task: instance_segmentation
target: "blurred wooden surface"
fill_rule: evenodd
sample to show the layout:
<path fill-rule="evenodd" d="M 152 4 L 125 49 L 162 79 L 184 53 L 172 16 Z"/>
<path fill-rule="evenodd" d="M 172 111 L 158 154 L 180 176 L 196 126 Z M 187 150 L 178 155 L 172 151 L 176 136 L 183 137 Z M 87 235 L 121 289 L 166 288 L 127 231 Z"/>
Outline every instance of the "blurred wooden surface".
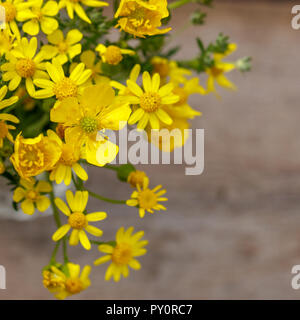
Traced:
<path fill-rule="evenodd" d="M 110 239 L 120 225 L 128 226 L 133 225 L 146 231 L 146 237 L 150 242 L 148 255 L 140 259 L 144 268 L 118 284 L 103 282 L 105 267 L 94 268 L 92 275 L 93 287 L 74 298 L 111 299 L 235 299 L 299 299 L 300 291 L 295 291 L 290 287 L 292 265 L 300 263 L 300 153 L 299 124 L 300 114 L 299 99 L 300 31 L 293 31 L 290 26 L 291 14 L 291 2 L 277 2 L 271 5 L 262 1 L 237 2 L 217 1 L 214 10 L 210 10 L 206 27 L 186 29 L 174 40 L 183 45 L 180 57 L 192 57 L 197 50 L 193 37 L 197 34 L 207 41 L 214 40 L 219 32 L 230 35 L 232 40 L 240 45 L 235 57 L 249 55 L 254 57 L 253 71 L 245 76 L 235 72 L 229 77 L 240 87 L 236 93 L 221 90 L 222 100 L 218 101 L 212 96 L 194 99 L 193 104 L 203 112 L 203 117 L 193 122 L 193 127 L 206 129 L 205 170 L 201 176 L 184 177 L 184 168 L 179 166 L 153 166 L 145 168 L 151 177 L 152 186 L 161 183 L 168 189 L 169 202 L 167 212 L 160 215 L 147 216 L 143 221 L 139 219 L 135 210 L 118 206 L 111 206 L 92 200 L 88 208 L 106 210 L 110 217 L 102 224 L 105 231 L 105 238 Z M 48 299 L 52 296 L 41 286 L 41 268 L 48 263 L 52 248 L 51 235 L 55 229 L 51 217 L 23 223 L 0 220 L 0 263 L 6 267 L 8 279 L 7 290 L 0 290 L 0 299 Z M 129 187 L 114 180 L 114 173 L 99 169 L 90 174 L 89 187 L 104 195 L 119 198 L 126 198 L 131 191 Z M 90 263 L 99 255 L 95 250 L 89 253 L 80 248 L 71 250 L 71 259 L 81 264 Z M 174 31 L 178 31 L 180 26 L 188 19 L 189 6 L 175 13 Z"/>

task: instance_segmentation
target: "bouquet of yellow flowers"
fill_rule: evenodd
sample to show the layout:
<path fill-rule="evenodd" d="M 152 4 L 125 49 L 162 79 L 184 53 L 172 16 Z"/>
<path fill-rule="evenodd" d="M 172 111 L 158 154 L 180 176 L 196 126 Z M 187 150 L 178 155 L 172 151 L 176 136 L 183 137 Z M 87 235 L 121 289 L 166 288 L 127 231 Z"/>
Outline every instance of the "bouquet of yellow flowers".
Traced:
<path fill-rule="evenodd" d="M 205 46 L 201 39 L 196 39 L 199 51 L 196 57 L 178 61 L 174 57 L 180 47 L 170 47 L 172 23 L 171 14 L 176 15 L 176 9 L 188 3 L 194 3 L 199 7 L 191 13 L 190 24 L 203 25 L 206 15 L 202 9 L 212 4 L 212 0 L 176 0 L 169 3 L 165 0 L 114 0 L 110 1 L 88 0 L 0 0 L 0 8 L 4 15 L 0 32 L 0 174 L 8 180 L 13 192 L 13 206 L 16 211 L 19 206 L 26 215 L 33 215 L 35 211 L 44 212 L 51 206 L 57 229 L 53 231 L 54 249 L 48 265 L 42 269 L 43 285 L 60 300 L 90 287 L 89 275 L 92 268 L 87 264 L 80 273 L 80 265 L 70 261 L 67 247 L 80 245 L 88 251 L 96 246 L 103 255 L 93 262 L 95 266 L 110 262 L 105 275 L 105 280 L 119 281 L 121 277 L 128 277 L 130 268 L 137 270 L 142 268 L 137 258 L 146 254 L 147 240 L 143 240 L 144 231 L 134 232 L 134 228 L 119 228 L 114 239 L 104 240 L 100 222 L 108 217 L 104 211 L 90 212 L 86 210 L 89 197 L 94 197 L 100 200 L 135 207 L 141 218 L 156 211 L 165 210 L 166 192 L 161 185 L 151 188 L 146 173 L 138 170 L 130 163 L 119 165 L 112 164 L 118 153 L 119 147 L 107 132 L 120 130 L 128 125 L 147 132 L 163 129 L 184 131 L 189 128 L 189 121 L 202 113 L 189 106 L 190 95 L 205 95 L 213 93 L 217 96 L 216 84 L 234 91 L 235 86 L 225 75 L 232 70 L 249 71 L 251 58 L 246 57 L 233 62 L 223 61 L 238 47 L 221 33 L 215 41 Z M 130 184 L 134 190 L 127 201 L 106 198 L 85 188 L 89 166 L 95 166 L 116 171 L 119 180 Z M 65 194 L 65 200 L 54 196 L 54 185 L 62 183 L 69 187 Z M 169 145 L 170 153 L 174 148 L 182 147 L 186 140 L 180 136 L 174 138 Z M 207 74 L 207 84 L 201 86 L 197 73 Z M 109 32 L 114 28 L 119 29 L 118 38 L 112 42 Z M 62 261 L 57 261 L 58 249 L 62 249 Z M 164 143 L 159 139 L 156 146 L 164 150 Z"/>

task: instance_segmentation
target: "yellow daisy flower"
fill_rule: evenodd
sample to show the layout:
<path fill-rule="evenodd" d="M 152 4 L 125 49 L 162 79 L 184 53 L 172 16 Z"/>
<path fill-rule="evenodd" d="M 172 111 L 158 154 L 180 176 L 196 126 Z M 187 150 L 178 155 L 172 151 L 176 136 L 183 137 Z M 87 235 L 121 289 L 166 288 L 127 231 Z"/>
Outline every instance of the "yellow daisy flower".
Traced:
<path fill-rule="evenodd" d="M 227 73 L 231 71 L 236 68 L 235 64 L 233 63 L 223 62 L 222 60 L 226 57 L 232 53 L 237 49 L 237 45 L 233 43 L 228 45 L 228 50 L 223 54 L 214 54 L 214 59 L 215 63 L 213 67 L 211 68 L 206 69 L 206 73 L 208 74 L 208 78 L 207 83 L 208 92 L 212 92 L 218 95 L 216 91 L 215 84 L 215 82 L 221 86 L 227 89 L 235 90 L 237 89 L 235 85 L 225 77 L 225 73 Z"/>
<path fill-rule="evenodd" d="M 24 32 L 28 33 L 29 35 L 34 36 L 38 34 L 40 30 L 40 27 L 45 34 L 51 34 L 57 29 L 59 25 L 57 21 L 54 17 L 57 15 L 59 10 L 57 2 L 52 0 L 48 1 L 44 4 L 44 0 L 30 0 L 31 8 L 30 8 L 32 15 L 30 19 L 24 23 L 22 28 Z"/>
<path fill-rule="evenodd" d="M 159 190 L 163 187 L 160 185 L 151 190 L 148 187 L 149 183 L 149 179 L 144 179 L 142 188 L 138 183 L 137 190 L 133 192 L 130 199 L 126 201 L 127 206 L 139 207 L 139 214 L 142 219 L 145 215 L 145 212 L 154 213 L 154 210 L 166 210 L 166 208 L 158 202 L 163 201 L 167 201 L 168 199 L 164 197 L 160 197 L 166 193 L 166 190 Z"/>
<path fill-rule="evenodd" d="M 144 179 L 148 179 L 148 178 L 145 172 L 143 171 L 136 170 L 131 172 L 130 173 L 127 178 L 127 182 L 134 188 L 138 187 L 136 186 L 138 185 L 142 186 L 143 184 Z"/>
<path fill-rule="evenodd" d="M 15 38 L 8 29 L 0 29 L 0 57 L 12 50 L 14 44 L 14 40 Z"/>
<path fill-rule="evenodd" d="M 85 68 L 83 63 L 78 64 L 74 70 L 71 73 L 69 77 L 65 77 L 64 71 L 60 63 L 56 59 L 51 63 L 46 63 L 46 69 L 51 79 L 52 80 L 42 79 L 35 79 L 34 84 L 38 87 L 43 89 L 35 92 L 35 98 L 39 99 L 43 99 L 55 96 L 57 100 L 56 105 L 61 101 L 70 97 L 77 98 L 80 92 L 80 90 L 84 88 L 83 85 L 89 78 L 91 75 L 91 70 Z"/>
<path fill-rule="evenodd" d="M 49 76 L 44 72 L 45 66 L 43 62 L 44 57 L 40 52 L 36 55 L 38 45 L 36 37 L 31 38 L 29 42 L 24 36 L 21 41 L 17 43 L 16 47 L 11 51 L 6 54 L 6 57 L 9 62 L 5 63 L 1 66 L 1 71 L 4 71 L 3 78 L 4 81 L 9 81 L 8 87 L 10 91 L 14 91 L 20 84 L 22 79 L 25 79 L 25 85 L 28 92 L 30 96 L 34 96 L 35 90 L 33 83 L 34 79 L 44 78 L 45 79 Z"/>
<path fill-rule="evenodd" d="M 48 42 L 51 44 L 45 45 L 41 48 L 42 52 L 47 59 L 51 59 L 55 57 L 62 65 L 66 63 L 69 59 L 72 60 L 76 56 L 81 53 L 82 48 L 80 42 L 83 36 L 83 35 L 78 29 L 73 29 L 68 32 L 65 39 L 62 30 L 57 30 L 47 36 Z"/>
<path fill-rule="evenodd" d="M 33 176 L 35 176 L 45 171 L 49 171 L 53 169 L 55 165 L 60 158 L 61 154 L 61 149 L 57 142 L 54 141 L 47 137 L 42 134 L 34 138 L 30 138 L 26 139 L 22 137 L 20 133 L 17 137 L 14 144 L 14 152 L 10 159 L 15 169 L 18 173 L 20 177 L 27 179 Z"/>
<path fill-rule="evenodd" d="M 177 84 L 186 82 L 186 76 L 189 76 L 193 73 L 189 70 L 184 68 L 178 67 L 178 66 L 177 62 L 168 60 L 167 58 L 164 58 L 156 56 L 151 59 L 151 63 L 153 67 L 153 74 L 157 73 L 160 75 L 162 83 L 166 83 L 168 78 L 173 83 Z"/>
<path fill-rule="evenodd" d="M 110 79 L 107 77 L 102 75 L 102 62 L 96 60 L 96 56 L 95 52 L 91 50 L 88 50 L 83 52 L 80 56 L 80 61 L 85 64 L 86 67 L 92 71 L 91 77 L 89 78 L 85 84 L 85 86 L 88 86 L 104 82 L 109 83 Z M 70 73 L 79 64 L 77 63 L 72 63 L 70 67 Z"/>
<path fill-rule="evenodd" d="M 112 65 L 118 65 L 123 59 L 123 55 L 125 54 L 132 55 L 136 55 L 135 51 L 127 49 L 122 49 L 117 46 L 113 45 L 111 45 L 107 47 L 102 44 L 99 44 L 96 48 L 95 50 L 99 52 L 100 55 L 103 62 Z"/>
<path fill-rule="evenodd" d="M 69 244 L 75 246 L 80 242 L 86 250 L 91 250 L 91 244 L 85 232 L 86 231 L 94 236 L 99 237 L 103 234 L 103 231 L 89 224 L 89 222 L 92 222 L 104 220 L 108 215 L 104 212 L 95 212 L 88 214 L 84 213 L 88 200 L 88 191 L 78 191 L 73 195 L 72 191 L 68 190 L 66 193 L 66 197 L 69 208 L 64 201 L 59 198 L 55 198 L 55 203 L 61 212 L 65 214 L 68 218 L 68 223 L 62 226 L 54 233 L 52 237 L 53 241 L 58 241 L 66 235 L 70 229 L 72 229 Z"/>
<path fill-rule="evenodd" d="M 18 202 L 22 201 L 21 206 L 24 213 L 30 215 L 34 214 L 35 210 L 35 205 L 39 212 L 44 212 L 49 208 L 50 204 L 50 200 L 45 196 L 40 193 L 48 193 L 52 191 L 52 187 L 48 182 L 44 181 L 39 181 L 37 182 L 33 179 L 26 180 L 24 179 L 20 179 L 20 185 L 22 186 L 16 188 L 13 195 L 13 201 Z"/>
<path fill-rule="evenodd" d="M 60 0 L 59 3 L 59 7 L 60 9 L 65 7 L 67 11 L 69 18 L 72 19 L 74 18 L 74 10 L 78 16 L 83 20 L 91 24 L 92 23 L 88 16 L 86 14 L 84 10 L 81 5 L 83 5 L 93 7 L 99 7 L 108 6 L 109 4 L 103 1 L 95 0 Z"/>
<path fill-rule="evenodd" d="M 122 129 L 121 125 L 125 125 L 131 111 L 127 103 L 115 96 L 115 92 L 110 85 L 106 83 L 90 86 L 85 88 L 81 96 L 77 99 L 73 98 L 69 98 L 65 100 L 51 109 L 50 116 L 51 121 L 61 123 L 66 127 L 65 132 L 65 139 L 77 145 L 78 148 L 83 147 L 84 158 L 90 163 L 98 166 L 102 166 L 112 161 L 115 157 L 118 151 L 118 147 L 107 139 L 105 135 L 105 129 L 116 130 Z"/>
<path fill-rule="evenodd" d="M 80 265 L 69 262 L 66 264 L 67 270 L 63 271 L 59 269 L 55 266 L 51 266 L 50 270 L 43 270 L 43 281 L 44 287 L 48 289 L 58 299 L 62 300 L 68 297 L 81 292 L 89 287 L 91 283 L 89 277 L 91 271 L 91 267 L 87 265 L 85 266 L 80 275 Z"/>
<path fill-rule="evenodd" d="M 151 0 L 147 1 L 141 0 L 121 0 L 119 7 L 115 15 L 115 18 L 119 18 L 116 27 L 120 27 L 120 29 L 135 36 L 144 38 L 146 35 L 150 36 L 159 34 L 163 34 L 169 32 L 171 28 L 162 29 L 158 29 L 161 25 L 161 19 L 168 17 L 169 13 L 167 7 L 167 0 Z"/>
<path fill-rule="evenodd" d="M 14 116 L 10 114 L 4 113 L 0 113 L 0 148 L 2 148 L 4 139 L 7 138 L 9 141 L 14 142 L 13 138 L 9 130 L 12 130 L 17 129 L 13 126 L 7 124 L 6 121 L 10 121 L 14 123 L 19 123 L 19 119 Z M 7 86 L 3 86 L 0 90 L 0 110 L 14 104 L 18 101 L 18 97 L 16 96 L 12 96 L 11 98 L 5 99 L 3 98 L 6 96 L 7 92 L 8 91 Z"/>
<path fill-rule="evenodd" d="M 134 234 L 132 234 L 135 228 L 131 227 L 126 230 L 122 226 L 118 231 L 116 235 L 116 245 L 114 246 L 106 244 L 99 245 L 99 251 L 108 254 L 103 256 L 95 261 L 94 265 L 98 266 L 99 265 L 111 261 L 111 263 L 107 269 L 105 276 L 105 280 L 108 281 L 113 277 L 114 281 L 118 282 L 122 274 L 124 278 L 127 278 L 129 274 L 129 267 L 135 270 L 139 270 L 141 267 L 140 263 L 135 258 L 146 254 L 147 250 L 143 247 L 149 243 L 145 240 L 140 240 L 144 235 L 144 231 L 140 231 Z"/>
<path fill-rule="evenodd" d="M 23 0 L 8 0 L 2 1 L 0 0 L 0 5 L 4 7 L 6 15 L 5 14 L 6 21 L 5 21 L 7 26 L 8 26 L 10 31 L 19 39 L 20 39 L 20 33 L 18 28 L 17 21 L 23 21 L 30 18 L 31 14 L 30 10 L 28 8 L 30 7 L 31 3 Z"/>
<path fill-rule="evenodd" d="M 55 167 L 51 172 L 50 176 L 50 180 L 53 181 L 55 180 L 58 185 L 64 180 L 65 185 L 70 185 L 72 177 L 72 169 L 81 180 L 87 180 L 88 176 L 86 172 L 78 162 L 81 157 L 81 149 L 75 144 L 70 143 L 67 139 L 65 144 L 54 131 L 48 129 L 47 134 L 50 139 L 56 141 L 61 148 L 62 151 L 61 156 L 57 163 Z"/>
<path fill-rule="evenodd" d="M 173 122 L 172 118 L 163 110 L 163 105 L 173 104 L 180 100 L 178 96 L 173 94 L 174 85 L 171 83 L 166 84 L 160 88 L 160 77 L 158 73 L 154 74 L 151 80 L 150 74 L 147 71 L 143 73 L 143 90 L 134 82 L 131 79 L 127 80 L 127 85 L 132 95 L 127 97 L 131 104 L 135 104 L 140 106 L 132 113 L 127 123 L 131 125 L 138 122 L 137 127 L 139 129 L 144 129 L 147 125 L 149 121 L 152 129 L 159 129 L 160 125 L 159 121 L 169 125 Z"/>

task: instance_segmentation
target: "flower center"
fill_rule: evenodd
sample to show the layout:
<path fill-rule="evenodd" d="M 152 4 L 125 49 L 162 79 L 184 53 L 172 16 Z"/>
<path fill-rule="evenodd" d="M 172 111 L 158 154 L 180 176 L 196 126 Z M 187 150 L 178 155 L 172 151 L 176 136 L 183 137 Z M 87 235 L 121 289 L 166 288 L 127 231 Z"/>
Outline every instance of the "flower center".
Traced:
<path fill-rule="evenodd" d="M 154 71 L 153 69 L 153 74 L 156 73 L 158 73 L 161 77 L 162 78 L 166 78 L 169 74 L 170 69 L 168 63 L 160 62 L 162 63 L 154 63 L 153 65 Z"/>
<path fill-rule="evenodd" d="M 136 187 L 138 185 L 143 185 L 143 183 L 144 179 L 148 176 L 142 171 L 140 171 L 136 170 L 138 171 L 133 171 L 129 174 L 128 179 L 127 179 L 130 184 L 134 187 Z"/>
<path fill-rule="evenodd" d="M 67 279 L 65 283 L 65 285 L 66 289 L 69 293 L 74 294 L 81 292 L 83 290 L 83 286 L 81 280 L 77 278 L 75 279 Z"/>
<path fill-rule="evenodd" d="M 0 139 L 2 139 L 6 137 L 8 133 L 8 129 L 6 123 L 4 121 L 0 121 Z"/>
<path fill-rule="evenodd" d="M 123 243 L 119 244 L 115 247 L 113 252 L 112 255 L 112 261 L 117 264 L 121 265 L 125 265 L 128 264 L 132 257 L 132 250 L 131 246 L 126 243 Z"/>
<path fill-rule="evenodd" d="M 47 270 L 43 272 L 43 283 L 46 288 L 51 289 L 63 289 L 65 286 L 63 279 L 60 278 L 55 275 L 49 271 L 48 272 Z"/>
<path fill-rule="evenodd" d="M 33 201 L 36 200 L 37 200 L 38 196 L 39 198 L 39 193 L 33 190 L 29 190 L 26 195 L 26 198 Z"/>
<path fill-rule="evenodd" d="M 35 146 L 29 145 L 24 145 L 23 149 L 20 152 L 20 165 L 28 169 L 36 167 L 42 167 L 44 163 L 44 156 L 40 149 Z"/>
<path fill-rule="evenodd" d="M 5 3 L 0 4 L 4 7 L 5 11 L 6 22 L 10 22 L 14 20 L 16 16 L 17 12 L 17 11 L 15 7 L 12 3 L 5 2 Z"/>
<path fill-rule="evenodd" d="M 67 166 L 71 166 L 79 160 L 75 158 L 74 154 L 73 149 L 71 146 L 64 144 L 63 144 L 62 148 L 62 152 L 61 157 L 59 160 L 59 162 Z"/>
<path fill-rule="evenodd" d="M 139 206 L 144 209 L 152 209 L 157 203 L 157 197 L 155 193 L 151 190 L 150 189 L 146 189 L 146 190 L 141 191 L 139 195 Z"/>
<path fill-rule="evenodd" d="M 214 77 L 217 77 L 223 73 L 223 70 L 219 68 L 215 67 L 213 67 L 212 66 L 211 71 Z"/>
<path fill-rule="evenodd" d="M 36 19 L 39 21 L 43 18 L 43 14 L 40 7 L 34 7 L 36 8 L 32 8 L 32 12 L 36 15 Z"/>
<path fill-rule="evenodd" d="M 121 50 L 119 47 L 112 45 L 107 47 L 105 54 L 104 52 L 104 56 L 108 64 L 116 65 L 120 63 L 122 61 L 123 57 L 121 51 Z"/>
<path fill-rule="evenodd" d="M 83 131 L 88 134 L 93 133 L 97 130 L 98 126 L 98 123 L 96 119 L 94 118 L 89 117 L 85 117 L 80 120 L 80 125 Z"/>
<path fill-rule="evenodd" d="M 28 58 L 24 58 L 17 61 L 16 66 L 16 70 L 20 77 L 21 76 L 23 78 L 29 78 L 33 76 L 35 72 L 36 69 L 35 64 L 32 60 Z"/>
<path fill-rule="evenodd" d="M 61 54 L 66 53 L 68 49 L 68 44 L 65 42 L 63 41 L 58 44 L 58 49 Z"/>
<path fill-rule="evenodd" d="M 65 77 L 57 83 L 55 85 L 53 89 L 53 91 L 55 95 L 58 100 L 62 100 L 67 98 L 70 97 L 76 97 L 77 95 L 78 89 L 76 83 L 69 78 Z"/>
<path fill-rule="evenodd" d="M 154 112 L 160 108 L 161 104 L 161 99 L 158 93 L 154 92 L 146 92 L 141 96 L 140 100 L 140 104 L 141 108 L 145 110 L 147 112 Z"/>
<path fill-rule="evenodd" d="M 175 87 L 177 88 L 174 88 L 173 92 L 174 94 L 179 96 L 179 101 L 174 104 L 174 105 L 179 106 L 187 103 L 188 97 L 188 95 L 184 89 L 180 87 Z"/>
<path fill-rule="evenodd" d="M 80 212 L 73 212 L 69 217 L 68 222 L 70 226 L 74 229 L 78 229 L 79 230 L 85 228 L 87 224 L 87 222 L 86 218 L 84 214 Z"/>

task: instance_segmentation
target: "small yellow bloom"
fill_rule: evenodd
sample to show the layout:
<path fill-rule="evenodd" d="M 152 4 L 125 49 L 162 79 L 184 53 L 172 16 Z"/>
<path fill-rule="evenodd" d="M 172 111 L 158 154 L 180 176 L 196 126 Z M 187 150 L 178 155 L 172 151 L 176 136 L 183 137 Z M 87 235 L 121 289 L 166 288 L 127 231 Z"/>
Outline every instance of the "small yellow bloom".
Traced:
<path fill-rule="evenodd" d="M 32 110 L 35 106 L 36 102 L 36 100 L 32 98 L 28 95 L 25 87 L 20 85 L 15 93 L 15 95 L 20 99 L 22 100 L 22 104 L 21 104 L 24 109 L 24 110 L 28 111 Z"/>
<path fill-rule="evenodd" d="M 50 115 L 51 121 L 61 123 L 66 127 L 65 132 L 65 139 L 77 145 L 78 148 L 83 147 L 84 158 L 90 163 L 98 166 L 102 166 L 112 161 L 115 157 L 118 151 L 118 147 L 107 139 L 105 133 L 105 129 L 117 130 L 122 129 L 128 119 L 131 111 L 128 103 L 121 100 L 115 96 L 115 92 L 110 85 L 106 83 L 90 86 L 84 89 L 82 94 L 78 99 L 74 98 L 70 98 L 66 99 L 61 103 L 51 109 Z"/>
<path fill-rule="evenodd" d="M 135 36 L 144 38 L 146 35 L 150 36 L 159 34 L 163 34 L 169 32 L 172 28 L 160 29 L 157 28 L 161 26 L 161 19 L 168 17 L 169 13 L 167 7 L 167 0 L 151 0 L 147 1 L 141 0 L 121 0 L 119 7 L 115 15 L 115 18 L 119 18 L 116 27 L 120 27 L 120 29 Z"/>
<path fill-rule="evenodd" d="M 27 179 L 30 177 L 35 176 L 45 171 L 49 171 L 53 169 L 55 165 L 60 158 L 61 154 L 61 149 L 57 142 L 54 141 L 49 138 L 44 136 L 41 134 L 35 138 L 26 139 L 22 137 L 20 132 L 15 141 L 14 148 L 14 152 L 10 159 L 13 164 L 15 169 L 21 177 Z"/>
<path fill-rule="evenodd" d="M 160 75 L 162 83 L 166 83 L 168 78 L 172 83 L 176 84 L 185 83 L 186 81 L 186 76 L 190 76 L 192 74 L 190 70 L 184 68 L 178 67 L 178 66 L 177 62 L 168 60 L 168 59 L 156 56 L 151 59 L 151 63 L 153 67 L 153 74 L 157 73 Z"/>
<path fill-rule="evenodd" d="M 14 43 L 15 38 L 8 29 L 0 29 L 0 57 L 12 50 Z"/>
<path fill-rule="evenodd" d="M 215 82 L 221 86 L 227 89 L 235 90 L 237 89 L 235 85 L 225 77 L 225 73 L 227 73 L 231 71 L 236 68 L 236 67 L 234 63 L 223 62 L 222 60 L 236 50 L 237 46 L 236 44 L 232 43 L 233 44 L 229 44 L 228 49 L 224 54 L 214 54 L 214 59 L 215 63 L 213 67 L 211 68 L 206 69 L 206 73 L 208 74 L 208 78 L 207 83 L 208 92 L 212 92 L 216 94 L 218 96 L 215 86 Z"/>
<path fill-rule="evenodd" d="M 123 56 L 124 54 L 133 55 L 135 54 L 135 51 L 127 49 L 122 49 L 117 46 L 113 45 L 111 45 L 107 47 L 102 44 L 99 44 L 96 48 L 95 50 L 99 52 L 100 55 L 103 62 L 112 65 L 117 65 L 123 60 Z"/>
<path fill-rule="evenodd" d="M 55 180 L 58 185 L 64 180 L 65 185 L 69 185 L 71 183 L 72 175 L 72 169 L 81 180 L 87 180 L 88 176 L 86 172 L 78 162 L 81 157 L 81 149 L 77 145 L 66 140 L 65 144 L 54 131 L 48 129 L 47 134 L 51 140 L 56 141 L 61 148 L 62 152 L 60 158 L 54 168 L 51 172 L 50 176 L 50 180 L 53 181 Z"/>
<path fill-rule="evenodd" d="M 0 1 L 0 5 L 4 7 L 6 15 L 5 16 L 6 20 L 6 24 L 11 32 L 18 38 L 16 39 L 20 39 L 20 32 L 18 28 L 17 21 L 24 21 L 30 18 L 31 14 L 30 10 L 28 8 L 30 7 L 31 3 L 23 0 L 6 0 L 4 1 Z"/>
<path fill-rule="evenodd" d="M 3 141 L 6 137 L 9 141 L 13 142 L 14 141 L 12 136 L 9 130 L 12 130 L 17 129 L 13 126 L 7 124 L 6 121 L 10 121 L 14 123 L 19 123 L 19 119 L 14 116 L 10 114 L 4 113 L 0 113 L 0 148 L 4 147 L 3 146 Z M 13 96 L 8 99 L 4 99 L 8 90 L 7 86 L 3 86 L 0 90 L 0 110 L 7 107 L 12 105 L 18 101 L 18 97 L 17 96 Z"/>
<path fill-rule="evenodd" d="M 29 42 L 24 36 L 21 41 L 17 43 L 16 47 L 11 51 L 6 54 L 6 58 L 10 61 L 1 65 L 1 71 L 4 71 L 3 78 L 4 81 L 9 81 L 8 87 L 10 91 L 14 91 L 20 84 L 22 79 L 25 79 L 25 83 L 27 91 L 31 97 L 35 95 L 35 89 L 33 84 L 33 80 L 41 78 L 47 79 L 47 73 L 44 72 L 45 66 L 43 62 L 44 57 L 40 52 L 36 55 L 38 42 L 36 37 L 31 38 Z"/>
<path fill-rule="evenodd" d="M 149 179 L 144 171 L 135 170 L 137 171 L 133 171 L 128 175 L 127 182 L 134 188 L 138 187 L 136 186 L 138 185 L 142 186 L 144 181 L 144 179 Z"/>
<path fill-rule="evenodd" d="M 104 220 L 108 215 L 104 212 L 96 212 L 88 214 L 84 213 L 88 200 L 88 191 L 77 191 L 74 196 L 71 190 L 66 191 L 66 197 L 69 208 L 64 201 L 59 198 L 55 198 L 55 203 L 59 210 L 65 214 L 68 218 L 68 223 L 62 226 L 54 233 L 52 237 L 53 241 L 58 241 L 66 235 L 70 229 L 72 229 L 69 244 L 74 246 L 78 245 L 79 241 L 86 250 L 91 250 L 91 244 L 85 232 L 86 231 L 94 236 L 99 237 L 103 234 L 103 231 L 89 224 L 89 222 L 92 222 Z"/>
<path fill-rule="evenodd" d="M 66 7 L 69 18 L 72 19 L 74 18 L 74 10 L 78 16 L 83 20 L 91 24 L 92 23 L 88 16 L 86 14 L 82 6 L 80 5 L 83 5 L 93 7 L 99 7 L 108 6 L 109 4 L 103 1 L 95 0 L 60 0 L 59 3 L 59 7 L 60 9 Z"/>
<path fill-rule="evenodd" d="M 83 35 L 78 29 L 73 29 L 68 32 L 66 38 L 64 38 L 64 34 L 61 30 L 57 30 L 47 36 L 48 42 L 51 44 L 45 45 L 41 48 L 41 51 L 47 59 L 51 59 L 55 57 L 62 65 L 66 63 L 69 59 L 72 60 L 76 56 L 81 53 L 81 46 L 80 42 L 83 36 Z"/>
<path fill-rule="evenodd" d="M 21 206 L 24 213 L 30 215 L 34 214 L 35 210 L 35 206 L 40 212 L 44 212 L 49 208 L 50 204 L 50 200 L 45 196 L 40 193 L 48 193 L 52 191 L 52 187 L 48 182 L 44 181 L 39 181 L 37 182 L 32 178 L 28 180 L 22 179 L 20 181 L 21 186 L 16 188 L 13 195 L 13 201 L 18 202 L 22 201 Z"/>
<path fill-rule="evenodd" d="M 139 207 L 139 214 L 142 219 L 145 215 L 145 212 L 154 213 L 154 210 L 166 210 L 166 208 L 158 202 L 163 201 L 167 201 L 168 199 L 164 197 L 160 197 L 166 193 L 166 190 L 159 190 L 163 187 L 160 185 L 151 190 L 148 187 L 149 183 L 149 179 L 144 179 L 142 188 L 138 183 L 137 190 L 133 192 L 130 199 L 126 201 L 127 206 Z"/>
<path fill-rule="evenodd" d="M 91 75 L 91 70 L 85 68 L 83 63 L 78 64 L 74 70 L 71 73 L 69 77 L 65 77 L 64 71 L 61 65 L 58 61 L 54 59 L 53 63 L 46 63 L 46 69 L 51 79 L 52 80 L 42 79 L 36 79 L 33 83 L 37 86 L 43 89 L 35 92 L 35 98 L 39 99 L 43 99 L 55 96 L 58 101 L 54 104 L 57 105 L 59 101 L 72 97 L 73 98 L 77 98 L 80 92 L 84 88 L 83 84 L 88 80 Z"/>
<path fill-rule="evenodd" d="M 0 160 L 0 174 L 3 174 L 6 170 L 5 164 L 4 164 L 2 160 Z"/>
<path fill-rule="evenodd" d="M 163 110 L 163 106 L 176 103 L 179 99 L 179 96 L 173 94 L 174 85 L 171 83 L 166 84 L 160 88 L 160 77 L 157 72 L 151 79 L 149 72 L 143 72 L 143 90 L 132 80 L 127 80 L 127 85 L 131 95 L 126 96 L 129 102 L 139 106 L 132 114 L 127 122 L 131 125 L 138 122 L 137 127 L 139 129 L 144 129 L 147 125 L 149 121 L 152 129 L 160 129 L 160 121 L 168 125 L 172 124 L 172 118 Z"/>
<path fill-rule="evenodd" d="M 131 227 L 126 230 L 122 226 L 118 231 L 116 235 L 116 245 L 114 246 L 106 244 L 99 245 L 99 251 L 108 254 L 96 260 L 94 263 L 96 266 L 107 262 L 111 260 L 111 263 L 107 269 L 105 276 L 105 280 L 108 281 L 113 277 L 114 281 L 118 282 L 122 274 L 124 278 L 127 278 L 129 274 L 129 267 L 135 270 L 139 270 L 141 267 L 140 263 L 135 258 L 146 254 L 147 250 L 143 247 L 148 244 L 148 240 L 140 240 L 144 235 L 144 231 L 140 231 L 134 234 L 132 234 L 135 228 Z"/>
<path fill-rule="evenodd" d="M 43 281 L 44 287 L 48 289 L 58 299 L 62 300 L 72 295 L 77 294 L 89 287 L 91 283 L 89 277 L 91 271 L 91 267 L 87 265 L 85 266 L 80 275 L 80 265 L 72 263 L 66 263 L 67 270 L 63 271 L 59 269 L 55 266 L 51 266 L 50 270 L 43 271 Z"/>
<path fill-rule="evenodd" d="M 46 34 L 50 34 L 54 32 L 59 26 L 57 21 L 54 17 L 57 15 L 59 10 L 57 2 L 52 0 L 48 1 L 44 4 L 44 0 L 30 0 L 31 7 L 30 8 L 32 14 L 30 18 L 23 25 L 23 31 L 27 33 L 32 36 L 34 36 L 38 34 L 40 30 L 40 25 L 42 30 Z"/>

